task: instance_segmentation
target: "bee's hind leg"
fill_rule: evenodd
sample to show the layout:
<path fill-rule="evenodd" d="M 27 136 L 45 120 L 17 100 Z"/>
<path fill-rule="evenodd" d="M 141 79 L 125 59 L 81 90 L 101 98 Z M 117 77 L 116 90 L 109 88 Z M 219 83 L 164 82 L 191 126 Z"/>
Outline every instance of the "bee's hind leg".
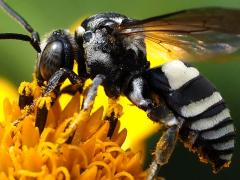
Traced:
<path fill-rule="evenodd" d="M 181 117 L 176 118 L 174 114 L 171 111 L 165 104 L 161 104 L 160 106 L 153 107 L 149 110 L 148 111 L 148 117 L 154 121 L 162 123 L 166 128 L 163 133 L 158 142 L 155 149 L 155 152 L 153 153 L 154 157 L 152 162 L 148 170 L 148 175 L 146 179 L 149 180 L 153 180 L 153 179 L 158 177 L 159 171 L 162 166 L 168 163 L 169 160 L 174 150 L 177 141 L 180 128 L 181 128 L 184 121 Z"/>
<path fill-rule="evenodd" d="M 154 158 L 148 170 L 148 173 L 147 180 L 152 180 L 156 177 L 158 177 L 159 171 L 161 167 L 162 166 L 166 164 L 170 158 L 173 151 L 175 147 L 178 135 L 179 130 L 179 126 L 175 125 L 169 127 L 162 135 L 157 144 L 156 147 L 154 154 Z"/>

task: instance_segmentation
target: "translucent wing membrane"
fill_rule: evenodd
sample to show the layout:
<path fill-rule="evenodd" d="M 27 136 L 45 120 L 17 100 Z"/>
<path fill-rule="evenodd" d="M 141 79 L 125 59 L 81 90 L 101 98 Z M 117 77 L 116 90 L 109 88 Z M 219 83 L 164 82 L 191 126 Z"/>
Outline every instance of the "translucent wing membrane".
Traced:
<path fill-rule="evenodd" d="M 211 56 L 226 54 L 232 53 L 240 49 L 240 10 L 217 8 L 204 8 L 200 9 L 194 9 L 151 18 L 139 21 L 133 21 L 123 24 L 120 28 L 120 34 L 128 37 L 144 36 L 146 41 L 149 46 L 148 49 L 148 53 L 156 53 L 160 56 L 166 58 L 178 58 L 186 60 L 191 58 L 200 59 L 205 59 Z"/>

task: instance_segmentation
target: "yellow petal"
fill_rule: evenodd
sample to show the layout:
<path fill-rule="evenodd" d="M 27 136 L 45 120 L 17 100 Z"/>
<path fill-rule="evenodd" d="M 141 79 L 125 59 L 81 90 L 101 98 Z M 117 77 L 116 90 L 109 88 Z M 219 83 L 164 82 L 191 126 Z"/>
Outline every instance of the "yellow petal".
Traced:
<path fill-rule="evenodd" d="M 117 137 L 111 140 L 115 141 L 119 146 L 123 146 L 122 145 L 126 139 L 127 135 L 127 130 L 125 127 L 124 129 L 120 131 L 120 132 L 117 136 Z"/>
<path fill-rule="evenodd" d="M 39 141 L 39 133 L 36 127 L 35 128 L 35 124 L 32 117 L 30 116 L 31 117 L 27 117 L 25 121 L 23 122 L 22 127 L 22 144 L 27 146 L 30 147 L 34 147 Z M 29 138 L 30 137 L 32 138 Z"/>
<path fill-rule="evenodd" d="M 103 140 L 107 138 L 108 131 L 110 126 L 109 122 L 105 122 L 96 133 L 94 136 L 95 137 L 100 140 Z"/>
<path fill-rule="evenodd" d="M 141 167 L 138 165 L 141 164 L 141 153 L 137 153 L 127 162 L 126 167 L 126 171 L 131 173 L 132 174 L 137 174 L 141 171 Z"/>
<path fill-rule="evenodd" d="M 41 154 L 37 153 L 33 148 L 27 149 L 27 148 L 23 150 L 23 156 L 22 161 L 24 162 L 21 162 L 23 166 L 23 170 L 24 169 L 37 172 L 41 171 L 42 163 L 43 163 L 41 159 Z"/>
<path fill-rule="evenodd" d="M 60 123 L 66 119 L 72 116 L 74 116 L 72 115 L 76 112 L 79 112 L 80 108 L 80 97 L 79 93 L 75 93 L 77 94 L 73 96 L 70 101 L 64 109 L 62 113 L 61 112 L 62 117 L 61 115 L 59 122 L 57 123 Z"/>
<path fill-rule="evenodd" d="M 88 138 L 89 137 L 93 135 L 103 122 L 102 120 L 103 112 L 103 107 L 101 107 L 93 113 L 88 121 L 84 130 L 84 133 L 82 139 L 83 137 L 83 140 Z"/>
<path fill-rule="evenodd" d="M 5 175 L 2 171 L 0 174 L 0 179 L 3 180 L 9 180 L 7 176 L 6 177 L 6 173 Z"/>
<path fill-rule="evenodd" d="M 61 112 L 60 114 L 61 111 L 61 109 L 58 99 L 51 108 L 48 113 L 46 124 L 46 127 L 56 128 L 58 124 L 58 120 L 60 119 Z"/>
<path fill-rule="evenodd" d="M 97 166 L 91 166 L 90 168 L 84 171 L 81 175 L 79 179 L 82 180 L 92 180 L 96 179 L 97 171 L 98 170 Z"/>
<path fill-rule="evenodd" d="M 82 147 L 83 151 L 87 154 L 86 155 L 89 163 L 91 161 L 93 157 L 95 152 L 96 138 L 94 137 L 90 139 L 83 143 L 80 147 Z"/>
<path fill-rule="evenodd" d="M 5 162 L 4 163 L 0 163 L 0 172 L 3 172 L 7 174 L 8 172 L 8 168 L 12 167 L 13 166 L 11 158 L 8 152 L 8 149 L 3 147 L 2 145 L 0 148 L 0 156 L 1 162 Z M 1 176 L 3 176 L 2 174 Z"/>
<path fill-rule="evenodd" d="M 0 90 L 0 121 L 2 121 L 4 117 L 3 116 L 4 112 L 3 114 L 3 101 L 6 97 L 7 98 L 11 101 L 16 100 L 17 98 L 17 89 L 8 81 L 4 79 L 0 78 L 0 85 L 1 83 Z"/>

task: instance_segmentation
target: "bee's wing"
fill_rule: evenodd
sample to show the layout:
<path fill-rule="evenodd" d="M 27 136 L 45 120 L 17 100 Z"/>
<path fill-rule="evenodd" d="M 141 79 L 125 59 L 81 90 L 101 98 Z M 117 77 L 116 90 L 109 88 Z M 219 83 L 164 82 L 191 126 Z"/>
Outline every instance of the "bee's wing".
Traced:
<path fill-rule="evenodd" d="M 119 27 L 119 33 L 123 36 L 135 38 L 143 35 L 148 46 L 146 51 L 149 53 L 156 53 L 160 56 L 170 58 L 178 58 L 187 60 L 190 59 L 205 59 L 215 55 L 219 55 L 232 53 L 240 49 L 240 10 L 235 9 L 213 8 L 202 8 L 198 9 L 193 9 L 147 19 L 139 21 L 132 21 L 124 23 Z"/>

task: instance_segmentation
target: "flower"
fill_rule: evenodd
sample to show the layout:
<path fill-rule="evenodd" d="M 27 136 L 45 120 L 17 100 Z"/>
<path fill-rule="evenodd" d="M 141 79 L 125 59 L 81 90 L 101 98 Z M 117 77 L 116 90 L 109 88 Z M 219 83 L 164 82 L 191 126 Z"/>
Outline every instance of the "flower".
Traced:
<path fill-rule="evenodd" d="M 84 98 L 77 93 L 63 109 L 62 109 L 58 98 L 53 106 L 49 107 L 49 111 L 46 124 L 42 133 L 40 134 L 38 129 L 35 125 L 36 112 L 29 114 L 26 112 L 28 108 L 21 110 L 16 102 L 11 103 L 7 98 L 4 102 L 4 110 L 5 120 L 0 123 L 0 179 L 23 179 L 27 178 L 52 180 L 50 179 L 131 179 L 146 179 L 146 173 L 142 167 L 142 156 L 140 152 L 135 153 L 129 149 L 123 150 L 121 147 L 126 138 L 127 130 L 123 129 L 119 131 L 120 124 L 118 121 L 111 138 L 107 137 L 110 126 L 110 122 L 103 119 L 104 111 L 103 106 L 93 111 L 92 107 L 85 111 L 80 111 L 81 99 Z M 31 86 L 37 91 L 42 90 L 35 87 L 36 83 L 28 83 L 27 86 Z M 44 101 L 46 97 L 33 97 L 39 102 Z M 115 109 L 121 113 L 121 105 L 116 105 Z M 15 121 L 20 118 L 22 121 Z"/>

